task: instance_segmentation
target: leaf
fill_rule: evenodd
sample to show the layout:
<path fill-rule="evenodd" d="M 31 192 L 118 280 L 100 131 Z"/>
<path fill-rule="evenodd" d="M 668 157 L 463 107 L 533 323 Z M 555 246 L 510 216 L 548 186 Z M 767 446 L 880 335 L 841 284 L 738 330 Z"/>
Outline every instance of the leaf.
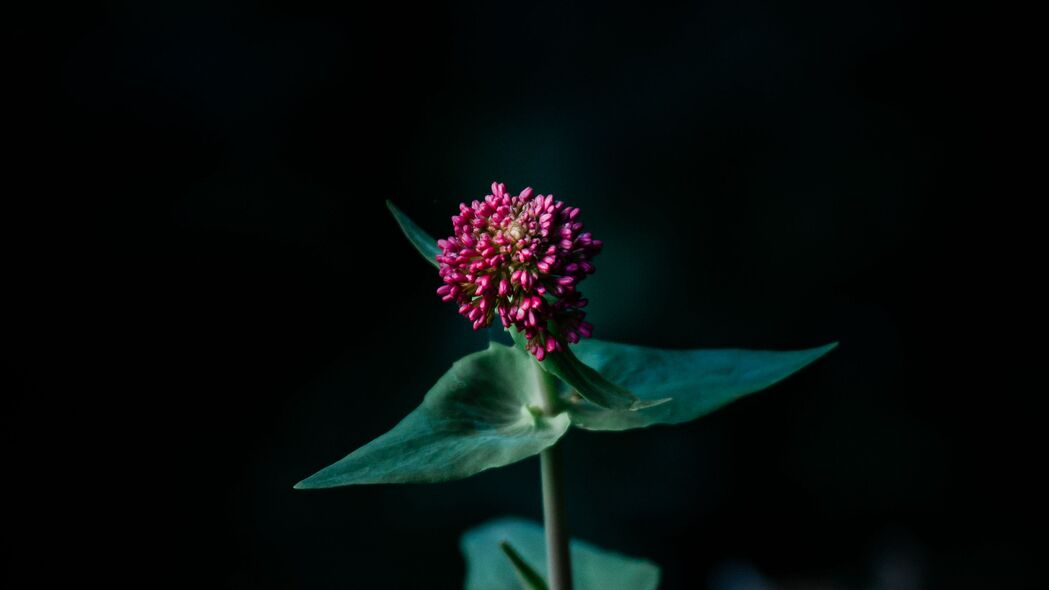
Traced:
<path fill-rule="evenodd" d="M 391 430 L 332 465 L 321 470 L 296 485 L 297 489 L 324 488 L 356 484 L 395 483 L 432 483 L 463 478 L 491 468 L 507 465 L 537 454 L 556 442 L 568 429 L 570 422 L 566 413 L 551 417 L 540 416 L 537 409 L 542 404 L 541 373 L 526 352 L 491 342 L 488 349 L 462 358 L 431 388 L 420 405 Z"/>
<path fill-rule="evenodd" d="M 422 229 L 404 213 L 389 200 L 385 202 L 404 234 L 412 244 L 427 261 L 435 267 L 439 268 L 439 264 L 435 257 L 442 252 L 438 247 L 436 240 Z"/>
<path fill-rule="evenodd" d="M 541 572 L 547 571 L 544 531 L 541 525 L 524 519 L 508 517 L 488 522 L 465 533 L 460 542 L 460 548 L 467 562 L 466 590 L 520 590 L 520 585 L 512 565 L 498 554 L 501 542 L 508 540 L 519 553 L 521 558 Z M 574 590 L 654 590 L 659 586 L 660 568 L 648 560 L 626 556 L 599 548 L 579 540 L 571 540 L 570 545 Z"/>
<path fill-rule="evenodd" d="M 565 350 L 548 353 L 543 361 L 538 362 L 545 370 L 556 376 L 576 391 L 587 400 L 603 408 L 631 411 L 664 403 L 669 400 L 642 400 L 626 389 L 608 380 L 599 373 L 579 360 L 567 346 Z M 524 334 L 512 328 L 509 332 L 520 349 L 524 350 L 526 343 Z"/>
<path fill-rule="evenodd" d="M 634 412 L 612 411 L 584 401 L 568 408 L 574 425 L 591 430 L 625 430 L 659 424 L 676 424 L 696 419 L 744 396 L 768 387 L 805 367 L 834 348 L 837 343 L 804 350 L 790 351 L 763 351 L 732 349 L 667 350 L 594 340 L 588 340 L 575 345 L 578 357 L 608 378 L 628 388 L 643 400 L 673 398 L 668 403 Z"/>
<path fill-rule="evenodd" d="M 512 546 L 509 541 L 501 541 L 500 547 L 511 563 L 515 570 L 519 582 L 524 590 L 549 590 L 543 578 L 530 566 L 524 560 L 516 550 Z"/>

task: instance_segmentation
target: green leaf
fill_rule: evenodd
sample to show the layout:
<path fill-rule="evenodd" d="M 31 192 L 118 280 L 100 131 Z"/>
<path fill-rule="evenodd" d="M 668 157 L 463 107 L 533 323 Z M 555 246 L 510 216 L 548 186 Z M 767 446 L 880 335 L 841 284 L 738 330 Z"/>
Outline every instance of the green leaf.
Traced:
<path fill-rule="evenodd" d="M 431 483 L 464 478 L 487 469 L 506 465 L 536 455 L 557 441 L 568 429 L 570 422 L 566 413 L 551 417 L 541 416 L 537 408 L 542 405 L 541 372 L 528 354 L 512 347 L 491 343 L 488 349 L 462 358 L 431 388 L 420 405 L 390 431 L 296 485 L 297 489 L 324 488 L 356 484 L 395 483 Z"/>
<path fill-rule="evenodd" d="M 549 590 L 544 580 L 520 555 L 512 546 L 509 541 L 501 541 L 500 547 L 511 563 L 515 570 L 519 582 L 524 590 Z"/>
<path fill-rule="evenodd" d="M 512 543 L 522 559 L 540 571 L 546 572 L 546 557 L 544 531 L 541 525 L 527 520 L 509 517 L 490 521 L 465 533 L 459 544 L 467 563 L 466 590 L 520 590 L 520 585 L 512 564 L 499 555 L 500 543 L 506 541 Z M 630 557 L 598 548 L 582 541 L 572 540 L 570 546 L 574 590 L 654 590 L 659 586 L 660 573 L 658 566 L 648 560 Z"/>
<path fill-rule="evenodd" d="M 668 403 L 634 412 L 612 411 L 584 401 L 572 405 L 569 409 L 574 425 L 591 430 L 625 430 L 659 424 L 677 424 L 701 417 L 737 399 L 770 386 L 796 372 L 833 349 L 837 343 L 805 350 L 789 351 L 762 351 L 731 349 L 689 350 L 667 350 L 592 340 L 587 340 L 576 345 L 575 350 L 581 360 L 592 366 L 607 378 L 628 388 L 643 401 L 671 397 Z"/>
<path fill-rule="evenodd" d="M 669 400 L 662 399 L 641 400 L 628 390 L 605 378 L 597 371 L 583 363 L 573 353 L 569 346 L 565 350 L 548 353 L 540 365 L 547 371 L 556 376 L 580 394 L 583 398 L 602 408 L 631 411 L 664 403 Z M 519 349 L 524 350 L 526 343 L 524 334 L 514 329 L 510 329 L 511 336 Z"/>
<path fill-rule="evenodd" d="M 402 230 L 404 234 L 412 244 L 429 263 L 439 268 L 439 264 L 435 257 L 442 252 L 438 247 L 435 239 L 424 231 L 413 221 L 389 200 L 386 203 L 393 216 Z"/>

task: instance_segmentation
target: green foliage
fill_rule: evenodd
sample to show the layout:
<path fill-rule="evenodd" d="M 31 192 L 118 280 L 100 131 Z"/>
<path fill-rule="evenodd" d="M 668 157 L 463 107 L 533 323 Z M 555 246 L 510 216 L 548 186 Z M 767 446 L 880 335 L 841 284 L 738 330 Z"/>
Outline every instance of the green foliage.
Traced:
<path fill-rule="evenodd" d="M 548 353 L 539 366 L 557 377 L 594 405 L 608 409 L 626 411 L 631 411 L 664 403 L 666 399 L 641 400 L 628 390 L 606 379 L 598 372 L 580 361 L 569 348 L 565 350 Z M 520 349 L 524 349 L 526 340 L 523 334 L 514 329 L 509 330 L 514 341 Z"/>
<path fill-rule="evenodd" d="M 503 518 L 486 523 L 464 534 L 459 545 L 467 563 L 466 590 L 520 590 L 521 583 L 511 562 L 499 554 L 501 542 L 510 542 L 523 562 L 530 564 L 539 572 L 546 572 L 546 554 L 543 528 L 539 524 L 516 518 Z M 582 541 L 572 540 L 570 544 L 574 590 L 654 590 L 659 586 L 660 573 L 658 566 L 647 560 L 630 557 L 598 548 Z"/>
<path fill-rule="evenodd" d="M 833 348 L 836 344 L 799 351 L 695 350 L 664 350 L 588 339 L 565 351 L 552 353 L 540 364 L 524 349 L 524 336 L 515 330 L 510 330 L 517 346 L 512 348 L 493 343 L 487 350 L 461 358 L 427 393 L 421 405 L 390 431 L 296 485 L 300 489 L 376 483 L 425 483 L 458 479 L 533 456 L 556 442 L 572 424 L 590 430 L 625 430 L 659 424 L 675 424 L 699 418 L 736 399 L 765 388 L 803 368 Z M 426 259 L 436 264 L 437 243 L 391 203 L 387 204 L 408 238 Z M 547 373 L 554 375 L 579 396 L 570 395 L 556 416 L 541 416 Z"/>
<path fill-rule="evenodd" d="M 438 247 L 436 241 L 390 201 L 387 199 L 386 204 L 405 235 L 412 244 L 427 261 L 434 266 L 439 268 L 439 264 L 435 257 L 442 252 Z"/>
<path fill-rule="evenodd" d="M 468 355 L 455 363 L 428 392 L 420 405 L 390 431 L 296 485 L 298 489 L 324 488 L 356 484 L 394 483 L 430 483 L 464 478 L 484 470 L 509 464 L 537 454 L 557 441 L 570 426 L 567 413 L 545 418 L 536 410 L 542 403 L 544 376 L 528 354 L 515 348 L 492 343 L 487 350 Z"/>
<path fill-rule="evenodd" d="M 513 566 L 519 582 L 524 590 L 549 590 L 542 576 L 535 571 L 530 565 L 525 562 L 518 552 L 514 549 L 509 541 L 501 541 L 500 547 Z"/>
<path fill-rule="evenodd" d="M 693 420 L 709 413 L 734 400 L 768 387 L 805 367 L 835 347 L 836 343 L 810 349 L 793 351 L 759 351 L 732 349 L 667 350 L 594 340 L 586 340 L 574 346 L 579 359 L 610 380 L 628 389 L 643 401 L 671 398 L 667 403 L 633 412 L 613 411 L 585 401 L 570 405 L 569 411 L 574 425 L 591 430 L 625 430 L 659 424 L 675 424 Z"/>

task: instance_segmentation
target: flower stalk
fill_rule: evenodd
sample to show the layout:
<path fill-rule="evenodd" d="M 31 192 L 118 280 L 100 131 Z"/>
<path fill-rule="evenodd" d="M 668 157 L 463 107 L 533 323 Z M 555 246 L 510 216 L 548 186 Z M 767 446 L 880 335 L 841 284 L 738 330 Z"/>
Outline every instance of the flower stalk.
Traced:
<path fill-rule="evenodd" d="M 559 442 L 542 451 L 540 455 L 545 537 L 546 542 L 549 590 L 572 590 L 571 562 L 569 547 L 569 537 L 566 525 L 563 480 L 562 453 Z M 537 366 L 536 370 L 541 374 L 540 382 L 543 388 L 543 409 L 546 416 L 553 416 L 561 411 L 561 402 L 557 394 L 557 383 L 555 378 Z"/>

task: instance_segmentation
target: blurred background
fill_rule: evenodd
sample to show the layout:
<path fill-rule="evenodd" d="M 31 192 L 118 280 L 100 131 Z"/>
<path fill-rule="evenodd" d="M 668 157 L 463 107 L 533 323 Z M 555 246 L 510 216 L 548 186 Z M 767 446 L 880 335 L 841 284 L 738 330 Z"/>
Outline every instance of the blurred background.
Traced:
<path fill-rule="evenodd" d="M 612 435 L 574 431 L 566 439 L 568 521 L 576 537 L 662 565 L 665 590 L 1032 588 L 1044 581 L 1041 556 L 1014 528 L 1025 525 L 1044 498 L 1020 478 L 1038 465 L 1022 453 L 1035 447 L 1035 414 L 1014 403 L 1018 387 L 988 362 L 996 311 L 975 292 L 990 283 L 987 228 L 970 199 L 988 187 L 984 168 L 969 149 L 986 142 L 973 91 L 989 61 L 960 23 L 977 15 L 921 2 L 780 3 L 748 0 L 655 5 L 558 3 L 381 5 L 340 2 L 176 2 L 75 4 L 11 31 L 26 110 L 13 111 L 26 133 L 12 162 L 28 187 L 8 210 L 16 295 L 17 395 L 6 396 L 4 460 L 9 475 L 5 578 L 27 588 L 62 578 L 115 585 L 251 588 L 457 588 L 462 582 L 458 535 L 494 516 L 541 517 L 537 458 L 450 484 L 294 492 L 292 484 L 382 433 L 409 412 L 453 361 L 488 341 L 434 294 L 439 279 L 402 237 L 383 205 L 389 197 L 434 235 L 447 235 L 458 202 L 483 197 L 493 179 L 551 194 L 583 209 L 583 220 L 607 245 L 584 288 L 597 337 L 663 347 L 803 348 L 840 340 L 840 348 L 790 380 L 694 423 Z"/>

